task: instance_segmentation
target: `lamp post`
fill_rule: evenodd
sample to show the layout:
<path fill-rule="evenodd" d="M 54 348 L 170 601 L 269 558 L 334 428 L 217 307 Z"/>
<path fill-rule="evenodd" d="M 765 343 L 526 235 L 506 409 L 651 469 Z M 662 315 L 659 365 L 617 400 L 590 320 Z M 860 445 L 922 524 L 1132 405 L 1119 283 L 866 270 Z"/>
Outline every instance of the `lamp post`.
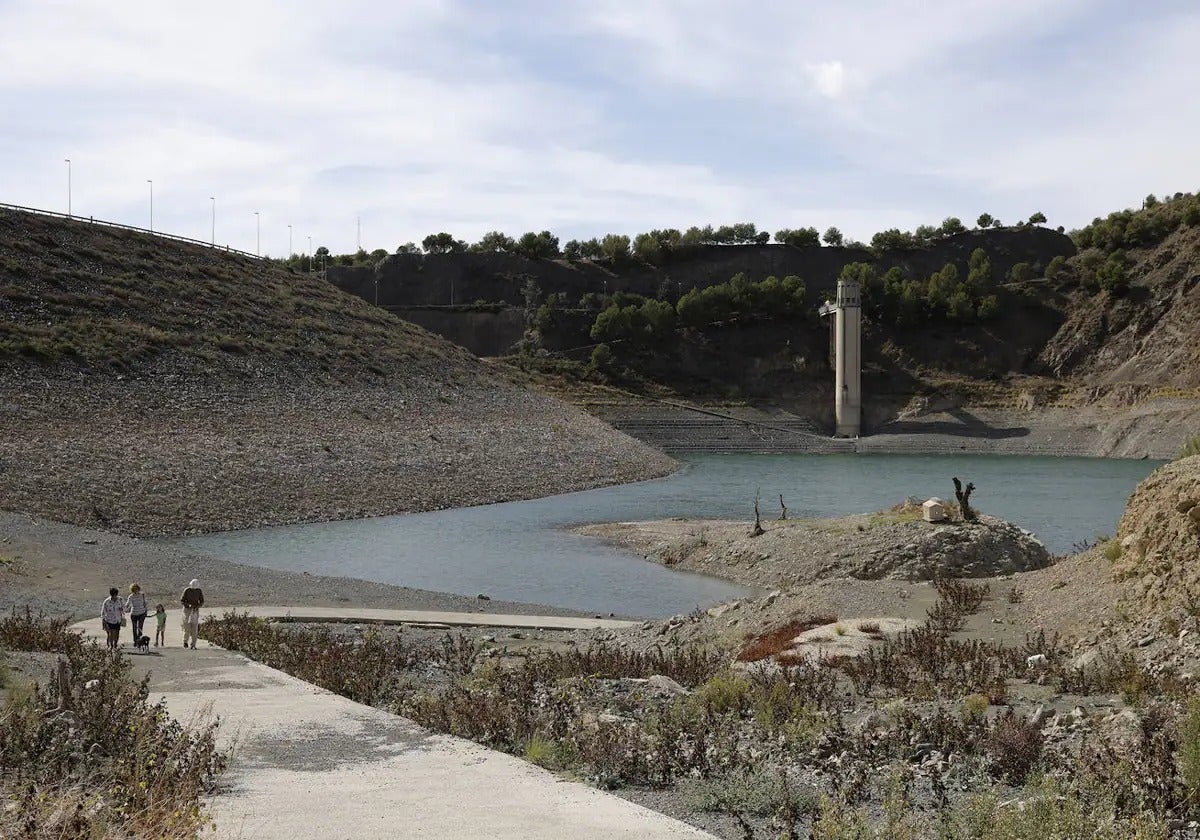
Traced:
<path fill-rule="evenodd" d="M 294 253 L 293 244 L 293 227 L 290 223 L 288 226 L 289 234 L 289 249 L 288 256 L 289 260 Z"/>
<path fill-rule="evenodd" d="M 67 165 L 68 185 L 68 218 L 72 218 L 72 206 L 71 163 L 71 159 L 64 159 Z"/>
<path fill-rule="evenodd" d="M 150 218 L 149 231 L 153 233 L 153 182 L 150 178 L 146 180 L 149 185 L 150 205 Z"/>
<path fill-rule="evenodd" d="M 211 243 L 215 248 L 215 197 L 209 197 L 212 205 L 211 234 Z"/>
<path fill-rule="evenodd" d="M 254 215 L 256 216 L 256 256 L 261 257 L 261 236 L 260 211 L 254 211 Z"/>

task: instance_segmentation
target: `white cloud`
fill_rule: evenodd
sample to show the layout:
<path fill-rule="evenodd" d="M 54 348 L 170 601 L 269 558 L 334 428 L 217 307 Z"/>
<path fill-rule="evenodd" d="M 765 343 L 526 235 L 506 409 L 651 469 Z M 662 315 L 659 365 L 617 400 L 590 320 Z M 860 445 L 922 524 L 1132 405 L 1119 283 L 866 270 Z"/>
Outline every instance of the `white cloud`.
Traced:
<path fill-rule="evenodd" d="M 291 223 L 297 247 L 323 243 L 338 251 L 354 247 L 357 216 L 363 218 L 363 245 L 389 248 L 443 228 L 470 239 L 489 229 L 545 229 L 571 236 L 750 219 L 768 227 L 836 224 L 852 236 L 982 211 L 1012 219 L 1042 208 L 1054 222 L 1074 225 L 1145 194 L 1200 187 L 1200 167 L 1190 140 L 1200 133 L 1200 114 L 1184 105 L 1200 96 L 1200 17 L 1185 10 L 1105 22 L 1088 0 L 1035 0 L 821 4 L 766 2 L 749 8 L 711 0 L 597 1 L 576 5 L 530 4 L 496 12 L 487 4 L 430 0 L 380 6 L 367 0 L 185 3 L 12 0 L 0 5 L 0 105 L 7 119 L 0 141 L 0 201 L 65 209 L 65 157 L 73 159 L 75 211 L 139 224 L 147 217 L 146 178 L 154 178 L 156 227 L 207 239 L 211 195 L 217 195 L 218 239 L 253 250 L 255 210 L 261 211 L 264 250 L 282 254 Z"/>
<path fill-rule="evenodd" d="M 816 90 L 820 95 L 830 99 L 839 99 L 845 91 L 846 79 L 845 69 L 841 61 L 829 61 L 806 66 Z"/>

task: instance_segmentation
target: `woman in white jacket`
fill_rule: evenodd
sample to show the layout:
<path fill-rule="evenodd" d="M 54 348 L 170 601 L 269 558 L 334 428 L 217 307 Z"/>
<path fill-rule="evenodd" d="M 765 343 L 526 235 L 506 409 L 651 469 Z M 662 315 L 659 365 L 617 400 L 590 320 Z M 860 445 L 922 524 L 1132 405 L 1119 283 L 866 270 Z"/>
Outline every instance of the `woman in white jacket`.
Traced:
<path fill-rule="evenodd" d="M 125 601 L 119 595 L 119 591 L 115 586 L 109 589 L 109 598 L 102 602 L 101 617 L 106 634 L 107 646 L 109 650 L 117 650 L 119 643 L 119 636 L 126 608 Z"/>
<path fill-rule="evenodd" d="M 146 596 L 141 591 L 139 584 L 133 583 L 130 587 L 130 594 L 126 600 L 127 610 L 130 614 L 134 644 L 136 646 L 139 638 L 143 635 L 143 627 L 148 611 Z"/>

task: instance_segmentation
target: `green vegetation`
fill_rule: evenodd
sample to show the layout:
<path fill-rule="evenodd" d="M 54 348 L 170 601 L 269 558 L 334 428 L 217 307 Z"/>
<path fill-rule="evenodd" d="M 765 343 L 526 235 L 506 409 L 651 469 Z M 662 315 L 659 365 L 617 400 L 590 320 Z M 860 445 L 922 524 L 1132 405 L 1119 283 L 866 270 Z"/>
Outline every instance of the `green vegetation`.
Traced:
<path fill-rule="evenodd" d="M 0 836 L 44 840 L 64 838 L 173 840 L 198 837 L 212 825 L 200 797 L 211 793 L 227 759 L 216 747 L 216 723 L 191 730 L 170 718 L 162 703 L 149 703 L 146 680 L 134 681 L 129 660 L 92 643 L 84 643 L 61 622 L 25 613 L 0 619 L 0 645 L 15 650 L 52 651 L 61 654 L 58 667 L 45 684 L 8 696 L 0 713 Z"/>
<path fill-rule="evenodd" d="M 1000 299 L 995 293 L 990 262 L 982 249 L 975 249 L 970 258 L 966 281 L 961 280 L 956 265 L 948 264 L 925 280 L 907 277 L 901 269 L 893 266 L 881 278 L 869 263 L 853 263 L 844 268 L 840 278 L 857 281 L 864 291 L 863 300 L 865 312 L 878 321 L 905 327 L 942 321 L 967 322 L 995 317 L 999 313 Z"/>
<path fill-rule="evenodd" d="M 1200 456 L 1200 434 L 1189 438 L 1185 443 L 1176 458 L 1180 459 L 1189 457 Z"/>
<path fill-rule="evenodd" d="M 1105 254 L 1136 247 L 1148 247 L 1158 243 L 1180 227 L 1200 224 L 1200 197 L 1189 193 L 1177 193 L 1172 197 L 1160 200 L 1149 195 L 1142 209 L 1117 211 L 1102 219 L 1098 217 L 1088 226 L 1072 232 L 1071 236 L 1081 251 L 1094 248 Z"/>

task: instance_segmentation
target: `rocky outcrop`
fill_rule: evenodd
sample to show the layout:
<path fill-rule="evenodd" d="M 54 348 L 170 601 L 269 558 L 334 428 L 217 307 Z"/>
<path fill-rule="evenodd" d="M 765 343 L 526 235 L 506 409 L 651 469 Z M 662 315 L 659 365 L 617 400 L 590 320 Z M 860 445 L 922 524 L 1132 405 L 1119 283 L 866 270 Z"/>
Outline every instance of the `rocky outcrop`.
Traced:
<path fill-rule="evenodd" d="M 794 587 L 829 579 L 929 581 L 942 577 L 989 577 L 1042 568 L 1050 564 L 1052 556 L 1034 536 L 1012 524 L 987 515 L 974 522 L 927 523 L 907 510 L 826 520 L 790 520 L 765 523 L 766 532 L 756 538 L 746 523 L 680 520 L 583 526 L 577 532 L 616 541 L 668 566 L 727 578 L 746 585 L 764 587 Z"/>
<path fill-rule="evenodd" d="M 988 577 L 1032 570 L 1048 566 L 1051 558 L 1044 545 L 1028 532 L 1012 524 L 991 516 L 984 516 L 973 522 L 957 522 L 914 529 L 914 540 L 902 545 L 883 548 L 860 560 L 850 576 L 862 579 L 932 580 L 941 577 Z"/>
<path fill-rule="evenodd" d="M 1175 461 L 1158 469 L 1134 490 L 1118 527 L 1116 548 L 1110 550 L 1110 559 L 1115 559 L 1113 574 L 1119 578 L 1133 581 L 1135 595 L 1156 609 L 1170 608 L 1186 601 L 1200 604 L 1200 459 L 1199 455 Z"/>
<path fill-rule="evenodd" d="M 1196 324 L 1200 322 L 1200 227 L 1181 228 L 1155 247 L 1130 251 L 1132 288 L 1124 295 L 1099 294 L 1081 288 L 1066 305 L 1068 319 L 1041 351 L 1039 363 L 1056 376 L 1081 375 L 1096 383 L 1149 385 L 1155 387 L 1200 388 L 1200 343 L 1196 337 Z"/>

